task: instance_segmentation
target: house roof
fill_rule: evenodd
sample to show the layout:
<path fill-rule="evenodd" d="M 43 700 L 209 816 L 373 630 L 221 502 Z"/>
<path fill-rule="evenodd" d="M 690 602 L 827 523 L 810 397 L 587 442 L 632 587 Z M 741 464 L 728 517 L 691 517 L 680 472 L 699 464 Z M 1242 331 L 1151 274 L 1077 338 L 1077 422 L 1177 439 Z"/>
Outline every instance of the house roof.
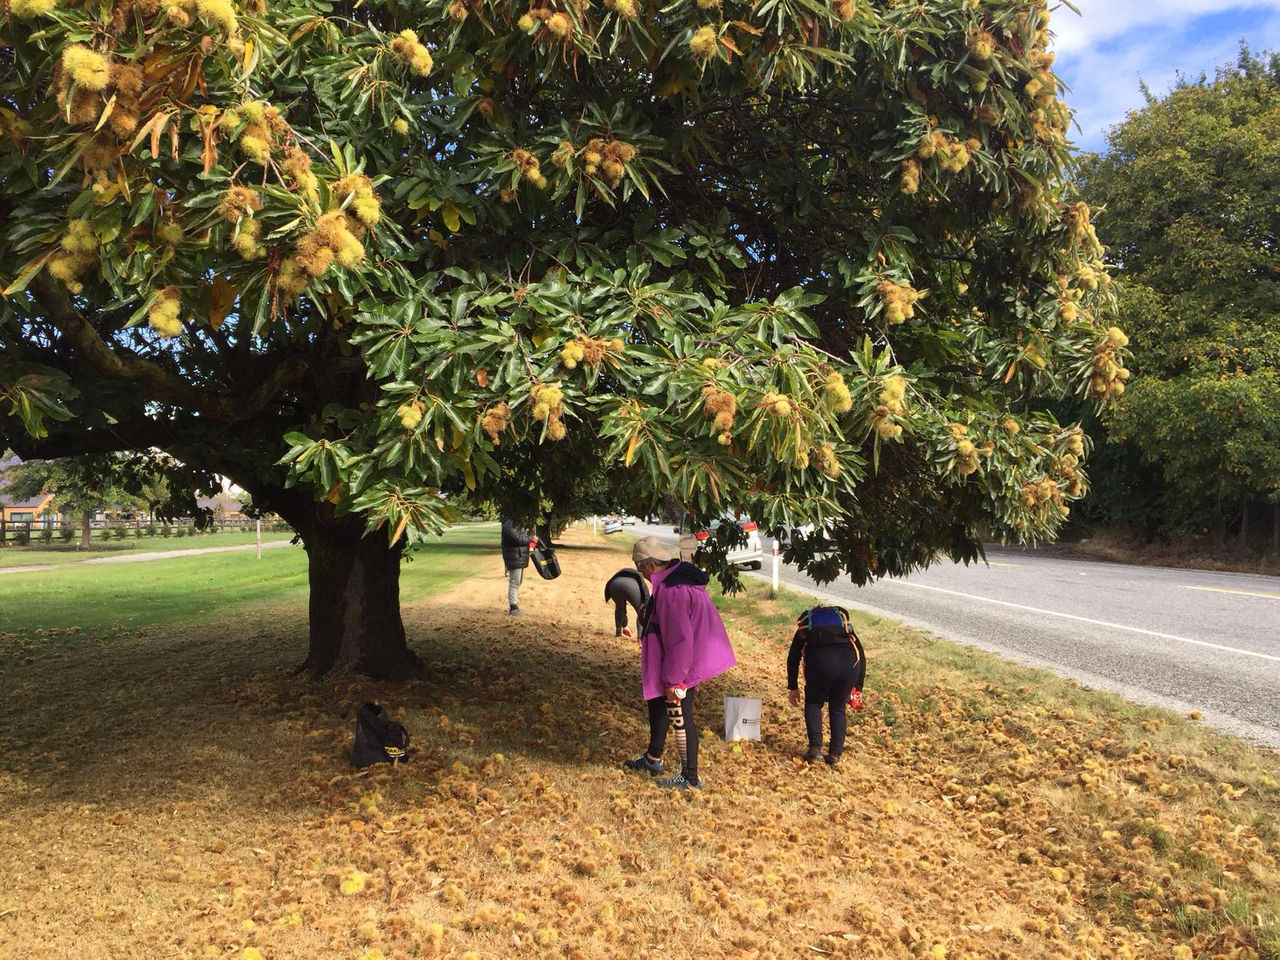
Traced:
<path fill-rule="evenodd" d="M 50 499 L 46 494 L 34 499 L 15 500 L 0 494 L 0 508 L 13 509 L 29 509 L 36 510 L 44 506 Z"/>
<path fill-rule="evenodd" d="M 214 497 L 197 497 L 197 505 L 201 508 L 216 511 L 220 509 L 225 513 L 242 513 L 243 504 L 233 497 L 226 494 L 221 494 Z"/>

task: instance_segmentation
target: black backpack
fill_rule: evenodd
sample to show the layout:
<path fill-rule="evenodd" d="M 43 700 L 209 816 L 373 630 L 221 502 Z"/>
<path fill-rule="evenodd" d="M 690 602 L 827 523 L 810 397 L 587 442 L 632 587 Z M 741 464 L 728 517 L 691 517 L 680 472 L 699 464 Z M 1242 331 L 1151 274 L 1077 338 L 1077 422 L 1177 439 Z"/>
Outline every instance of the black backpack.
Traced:
<path fill-rule="evenodd" d="M 409 735 L 402 725 L 393 721 L 384 709 L 376 703 L 366 702 L 359 707 L 356 717 L 351 763 L 358 768 L 367 767 L 380 762 L 394 762 L 407 758 Z"/>
<path fill-rule="evenodd" d="M 855 659 L 854 667 L 856 680 L 855 689 L 861 690 L 865 678 L 866 666 L 866 656 L 863 646 L 850 621 L 848 610 L 839 606 L 818 606 L 800 613 L 797 626 L 809 630 L 810 642 L 816 646 L 834 642 L 849 642 L 853 647 Z"/>

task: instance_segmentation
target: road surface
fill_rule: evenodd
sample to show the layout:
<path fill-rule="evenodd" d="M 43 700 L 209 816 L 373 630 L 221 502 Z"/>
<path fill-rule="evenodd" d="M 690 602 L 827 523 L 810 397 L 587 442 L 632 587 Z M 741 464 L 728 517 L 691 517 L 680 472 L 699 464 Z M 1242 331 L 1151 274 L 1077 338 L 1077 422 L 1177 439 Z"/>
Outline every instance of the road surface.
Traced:
<path fill-rule="evenodd" d="M 991 550 L 988 565 L 943 564 L 913 575 L 858 587 L 846 581 L 819 586 L 795 569 L 780 564 L 780 580 L 787 586 L 815 593 L 824 599 L 902 621 L 949 640 L 973 645 L 1096 688 L 1116 692 L 1136 702 L 1166 707 L 1180 713 L 1199 710 L 1207 722 L 1225 731 L 1280 748 L 1280 578 L 1263 576 L 1046 558 L 1018 552 Z M 671 527 L 639 525 L 627 530 L 676 542 Z M 771 542 L 765 538 L 765 576 L 769 576 Z"/>

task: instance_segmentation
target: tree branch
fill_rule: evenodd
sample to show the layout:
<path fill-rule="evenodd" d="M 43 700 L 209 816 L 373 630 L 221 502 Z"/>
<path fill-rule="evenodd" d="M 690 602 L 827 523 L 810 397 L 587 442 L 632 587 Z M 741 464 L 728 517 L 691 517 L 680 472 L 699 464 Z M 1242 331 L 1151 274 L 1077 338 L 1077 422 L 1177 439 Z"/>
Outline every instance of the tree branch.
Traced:
<path fill-rule="evenodd" d="M 24 460 L 45 460 L 90 454 L 102 454 L 133 450 L 146 450 L 152 447 L 166 449 L 179 433 L 173 422 L 143 417 L 135 419 L 86 430 L 76 430 L 38 438 L 21 431 L 9 438 L 9 445 Z"/>
<path fill-rule="evenodd" d="M 29 288 L 41 305 L 44 315 L 59 331 L 81 360 L 102 377 L 138 385 L 148 400 L 173 405 L 221 422 L 239 422 L 253 417 L 281 391 L 301 382 L 308 369 L 307 363 L 299 357 L 285 358 L 271 370 L 250 390 L 240 394 L 213 395 L 194 387 L 157 364 L 128 353 L 122 355 L 114 351 L 73 303 L 67 293 L 49 276 L 42 274 L 34 279 Z"/>

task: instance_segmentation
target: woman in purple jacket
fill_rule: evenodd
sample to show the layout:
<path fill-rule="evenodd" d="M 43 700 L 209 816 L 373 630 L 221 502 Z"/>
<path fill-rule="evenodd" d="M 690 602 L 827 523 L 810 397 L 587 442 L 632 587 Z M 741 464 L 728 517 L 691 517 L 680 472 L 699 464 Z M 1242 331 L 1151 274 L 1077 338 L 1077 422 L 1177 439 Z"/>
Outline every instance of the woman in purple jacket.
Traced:
<path fill-rule="evenodd" d="M 663 771 L 662 757 L 668 728 L 673 726 L 682 764 L 681 773 L 659 781 L 659 786 L 672 789 L 702 788 L 697 769 L 698 733 L 693 714 L 697 685 L 729 670 L 737 662 L 725 627 L 707 591 L 708 575 L 696 566 L 679 560 L 675 551 L 652 536 L 637 541 L 633 548 L 633 561 L 638 571 L 650 582 L 653 590 L 640 621 L 643 694 L 649 706 L 650 743 L 647 752 L 624 763 L 627 768 L 656 775 Z"/>

